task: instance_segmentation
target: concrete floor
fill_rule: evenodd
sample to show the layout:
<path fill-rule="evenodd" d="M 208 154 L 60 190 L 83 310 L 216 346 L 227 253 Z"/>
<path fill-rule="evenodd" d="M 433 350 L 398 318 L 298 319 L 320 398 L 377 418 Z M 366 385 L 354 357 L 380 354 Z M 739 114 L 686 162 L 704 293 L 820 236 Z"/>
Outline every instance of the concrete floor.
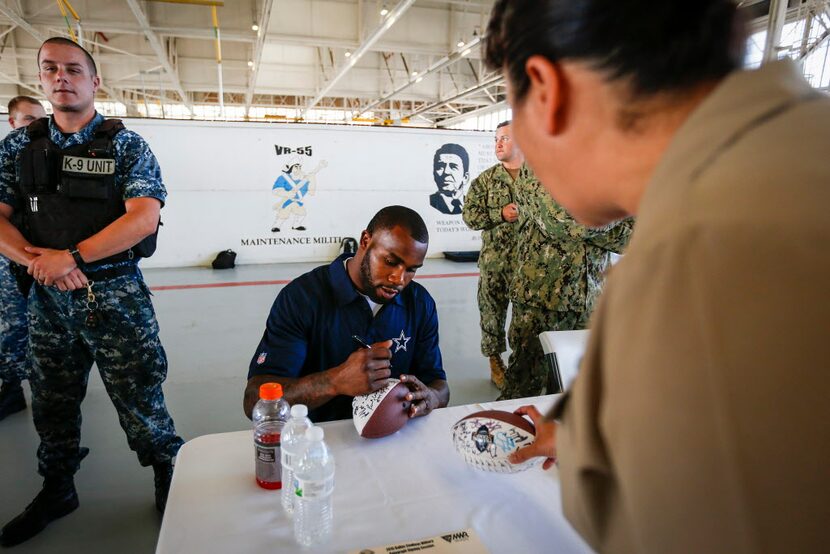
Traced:
<path fill-rule="evenodd" d="M 221 271 L 200 268 L 145 270 L 145 276 L 154 293 L 154 302 L 161 328 L 161 336 L 169 358 L 169 375 L 164 387 L 168 406 L 180 434 L 186 441 L 205 434 L 248 429 L 249 422 L 242 413 L 241 402 L 249 362 L 261 336 L 270 306 L 283 285 L 266 282 L 291 279 L 320 264 L 282 264 L 240 267 Z M 83 407 L 83 445 L 91 449 L 75 479 L 81 503 L 79 510 L 51 524 L 43 533 L 12 550 L 21 554 L 50 553 L 152 553 L 155 547 L 161 520 L 153 505 L 153 470 L 141 467 L 128 446 L 99 376 L 94 367 Z M 476 265 L 429 259 L 419 274 L 420 282 L 430 291 L 438 306 L 443 359 L 451 390 L 451 405 L 494 400 L 499 393 L 489 381 L 489 367 L 480 353 L 476 285 Z M 42 484 L 36 472 L 37 436 L 31 418 L 30 408 L 0 423 L 0 525 L 14 517 L 30 502 Z M 234 284 L 242 286 L 191 287 L 187 285 L 215 285 Z"/>

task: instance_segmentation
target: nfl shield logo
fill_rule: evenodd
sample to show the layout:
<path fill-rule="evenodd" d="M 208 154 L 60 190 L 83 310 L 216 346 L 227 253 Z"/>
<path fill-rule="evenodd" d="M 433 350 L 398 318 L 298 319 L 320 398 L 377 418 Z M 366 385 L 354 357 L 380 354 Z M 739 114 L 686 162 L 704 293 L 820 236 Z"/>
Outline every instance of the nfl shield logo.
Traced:
<path fill-rule="evenodd" d="M 256 364 L 257 363 L 259 365 L 263 364 L 265 362 L 267 354 L 264 352 L 263 352 L 258 356 Z"/>

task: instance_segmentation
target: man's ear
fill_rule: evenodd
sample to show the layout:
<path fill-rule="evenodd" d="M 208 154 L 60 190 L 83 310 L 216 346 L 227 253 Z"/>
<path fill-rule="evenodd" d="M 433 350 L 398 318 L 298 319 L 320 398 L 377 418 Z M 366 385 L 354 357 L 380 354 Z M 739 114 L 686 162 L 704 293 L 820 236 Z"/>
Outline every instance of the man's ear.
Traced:
<path fill-rule="evenodd" d="M 359 246 L 360 248 L 365 250 L 368 246 L 371 239 L 371 236 L 367 230 L 363 230 L 360 237 Z"/>
<path fill-rule="evenodd" d="M 526 94 L 522 102 L 533 118 L 541 123 L 546 134 L 555 135 L 562 133 L 566 123 L 565 119 L 567 98 L 567 82 L 559 65 L 540 55 L 529 57 L 524 67 L 530 83 Z"/>

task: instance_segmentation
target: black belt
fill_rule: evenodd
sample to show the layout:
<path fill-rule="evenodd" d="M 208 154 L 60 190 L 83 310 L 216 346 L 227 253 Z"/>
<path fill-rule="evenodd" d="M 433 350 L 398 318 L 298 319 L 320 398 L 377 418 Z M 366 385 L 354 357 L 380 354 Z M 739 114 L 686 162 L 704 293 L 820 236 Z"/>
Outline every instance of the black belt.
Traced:
<path fill-rule="evenodd" d="M 134 275 L 138 273 L 137 266 L 133 264 L 129 265 L 109 268 L 108 269 L 87 271 L 82 269 L 83 272 L 89 281 L 103 281 L 127 275 Z"/>

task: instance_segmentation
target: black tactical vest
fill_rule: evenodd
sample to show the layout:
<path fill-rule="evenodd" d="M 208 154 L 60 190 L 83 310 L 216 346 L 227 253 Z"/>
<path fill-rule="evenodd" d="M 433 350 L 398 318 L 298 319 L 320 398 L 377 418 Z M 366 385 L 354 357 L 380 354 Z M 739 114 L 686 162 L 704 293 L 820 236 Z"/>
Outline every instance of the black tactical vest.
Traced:
<path fill-rule="evenodd" d="M 21 232 L 28 241 L 37 246 L 59 249 L 66 249 L 94 235 L 126 213 L 122 190 L 115 183 L 116 162 L 113 138 L 125 128 L 120 119 L 107 119 L 96 129 L 91 142 L 62 149 L 50 140 L 48 118 L 40 118 L 25 128 L 31 141 L 20 155 L 20 186 L 24 204 L 21 210 Z M 149 257 L 155 251 L 157 231 L 127 251 L 99 261 L 95 264 L 113 263 L 136 257 Z"/>

